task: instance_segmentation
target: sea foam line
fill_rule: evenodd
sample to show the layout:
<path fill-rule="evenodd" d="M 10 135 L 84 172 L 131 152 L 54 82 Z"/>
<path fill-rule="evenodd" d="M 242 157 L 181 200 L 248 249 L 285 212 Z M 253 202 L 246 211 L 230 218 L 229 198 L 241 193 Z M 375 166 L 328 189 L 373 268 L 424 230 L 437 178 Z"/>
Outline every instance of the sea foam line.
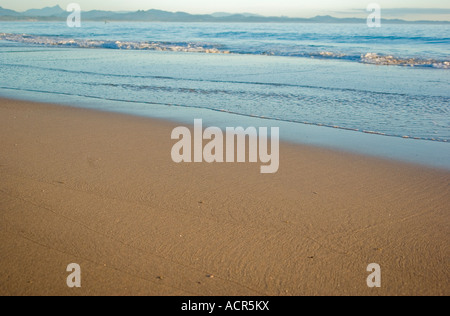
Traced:
<path fill-rule="evenodd" d="M 415 140 L 424 141 L 431 141 L 435 142 L 448 143 L 448 139 L 435 138 L 419 137 L 408 135 L 393 134 L 354 128 L 350 128 L 342 126 L 318 123 L 310 122 L 306 121 L 285 119 L 273 117 L 269 117 L 262 115 L 241 113 L 221 108 L 216 108 L 182 104 L 157 102 L 137 100 L 122 99 L 103 97 L 73 93 L 30 89 L 19 88 L 0 86 L 0 89 L 8 90 L 57 95 L 70 96 L 107 101 L 116 102 L 137 104 L 156 105 L 172 107 L 187 108 L 205 110 L 214 112 L 218 112 L 245 117 L 258 118 L 258 119 L 283 122 L 299 124 L 350 131 L 387 137 L 391 137 Z"/>
<path fill-rule="evenodd" d="M 83 39 L 64 39 L 55 37 L 37 36 L 22 34 L 14 34 L 0 33 L 0 40 L 3 40 L 22 43 L 38 45 L 63 47 L 78 48 L 96 48 L 111 49 L 134 50 L 172 51 L 179 52 L 217 53 L 231 53 L 228 51 L 223 51 L 209 45 L 198 43 L 181 43 L 159 42 L 144 42 L 122 41 L 95 40 Z"/>
<path fill-rule="evenodd" d="M 178 43 L 154 41 L 150 42 L 124 41 L 79 39 L 29 35 L 25 34 L 18 34 L 0 33 L 0 40 L 37 45 L 58 47 L 81 48 L 113 49 L 128 50 L 139 50 L 162 51 L 204 53 L 213 54 L 252 54 L 252 52 L 233 51 L 221 49 L 212 44 L 187 42 L 176 42 Z M 427 67 L 441 69 L 450 69 L 450 61 L 419 58 L 402 58 L 389 55 L 383 55 L 375 53 L 364 53 L 356 56 L 348 55 L 338 52 L 323 51 L 321 52 L 303 52 L 299 51 L 289 52 L 284 52 L 270 51 L 262 52 L 258 51 L 253 54 L 258 55 L 295 57 L 301 57 L 355 61 L 367 64 L 382 65 L 410 66 L 413 67 Z"/>

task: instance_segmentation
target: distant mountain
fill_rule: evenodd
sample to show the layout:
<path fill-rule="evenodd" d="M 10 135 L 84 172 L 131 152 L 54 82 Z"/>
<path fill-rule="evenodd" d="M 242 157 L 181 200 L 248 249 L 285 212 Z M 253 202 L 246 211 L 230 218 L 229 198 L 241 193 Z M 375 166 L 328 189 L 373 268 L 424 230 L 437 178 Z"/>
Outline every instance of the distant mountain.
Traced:
<path fill-rule="evenodd" d="M 1 7 L 0 8 L 0 16 L 17 16 L 21 14 L 12 10 L 5 9 Z"/>
<path fill-rule="evenodd" d="M 48 7 L 41 9 L 31 9 L 26 11 L 21 14 L 22 16 L 35 17 L 50 17 L 55 16 L 55 17 L 68 14 L 65 10 L 64 10 L 58 5 L 53 7 Z"/>
<path fill-rule="evenodd" d="M 94 11 L 82 12 L 82 19 L 90 21 L 96 21 L 111 20 L 115 20 L 115 17 L 121 14 L 126 14 L 129 12 L 123 13 L 114 12 L 110 11 L 108 11 L 92 10 Z M 68 13 L 66 13 L 65 12 L 66 18 Z"/>
<path fill-rule="evenodd" d="M 220 18 L 227 17 L 232 15 L 234 14 L 223 12 L 216 12 L 210 15 L 216 18 Z"/>
<path fill-rule="evenodd" d="M 221 12 L 210 14 L 199 15 L 182 12 L 170 12 L 152 9 L 145 11 L 141 10 L 133 12 L 118 12 L 94 10 L 92 11 L 82 12 L 82 19 L 85 21 L 119 21 L 154 22 L 207 22 L 230 23 L 350 23 L 365 24 L 367 19 L 353 18 L 337 18 L 330 16 L 319 16 L 312 18 L 267 17 L 250 13 L 244 13 L 236 14 Z M 54 6 L 41 9 L 33 9 L 20 13 L 15 11 L 4 9 L 0 7 L 0 21 L 65 21 L 69 13 L 59 6 Z M 450 24 L 450 21 L 415 21 L 393 20 L 383 19 L 382 22 L 387 24 L 392 23 L 398 24 L 403 23 L 426 24 Z"/>
<path fill-rule="evenodd" d="M 353 18 L 337 18 L 327 15 L 325 16 L 317 16 L 309 19 L 310 21 L 318 23 L 366 23 L 367 19 Z M 383 20 L 386 22 L 390 22 L 393 20 Z"/>
<path fill-rule="evenodd" d="M 237 14 L 228 13 L 224 12 L 217 12 L 210 15 L 216 18 L 220 18 L 229 17 Z M 237 15 L 241 15 L 247 17 L 262 17 L 261 15 L 250 13 L 240 13 Z"/>

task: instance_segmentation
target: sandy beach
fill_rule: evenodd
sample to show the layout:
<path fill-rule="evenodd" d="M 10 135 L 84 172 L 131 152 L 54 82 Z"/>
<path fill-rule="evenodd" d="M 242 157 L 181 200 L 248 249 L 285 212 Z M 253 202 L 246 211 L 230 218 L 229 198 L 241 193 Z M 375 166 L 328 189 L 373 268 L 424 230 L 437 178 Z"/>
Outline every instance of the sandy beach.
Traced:
<path fill-rule="evenodd" d="M 259 174 L 259 164 L 175 164 L 171 158 L 171 132 L 178 124 L 137 117 L 53 105 L 0 99 L 0 295 L 315 295 L 450 295 L 449 242 L 450 172 L 313 147 L 281 144 L 279 172 L 273 175 Z M 66 286 L 66 267 L 71 263 L 80 264 L 82 273 L 82 288 L 71 289 Z M 380 264 L 382 274 L 382 288 L 368 288 L 366 267 L 372 263 Z"/>

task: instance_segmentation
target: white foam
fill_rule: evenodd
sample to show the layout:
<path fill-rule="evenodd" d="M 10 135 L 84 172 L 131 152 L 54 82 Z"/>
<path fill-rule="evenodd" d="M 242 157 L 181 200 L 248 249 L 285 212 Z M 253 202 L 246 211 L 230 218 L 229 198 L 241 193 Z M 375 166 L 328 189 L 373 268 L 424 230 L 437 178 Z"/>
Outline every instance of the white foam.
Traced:
<path fill-rule="evenodd" d="M 408 58 L 404 59 L 405 58 L 399 58 L 389 55 L 379 55 L 375 53 L 369 53 L 361 56 L 361 61 L 364 63 L 380 65 L 395 65 L 408 66 L 415 67 L 413 66 L 430 67 L 444 69 L 450 69 L 450 61 L 439 61 L 431 59 Z"/>
<path fill-rule="evenodd" d="M 230 51 L 220 49 L 211 44 L 186 42 L 182 43 L 158 42 L 116 41 L 100 40 L 78 39 L 64 38 L 53 36 L 38 36 L 22 34 L 16 34 L 0 33 L 0 40 L 37 45 L 79 48 L 97 48 L 110 49 L 133 50 L 173 51 L 176 52 L 190 52 L 216 54 L 229 54 Z M 450 69 L 450 61 L 442 61 L 431 59 L 409 58 L 401 58 L 390 55 L 382 55 L 375 53 L 368 53 L 360 56 L 356 55 L 346 55 L 341 53 L 326 51 L 320 52 L 308 52 L 296 54 L 292 56 L 331 59 L 342 59 L 370 64 L 381 65 L 387 65 L 428 67 L 442 69 Z M 260 54 L 274 56 L 291 56 L 292 54 L 269 52 L 263 53 L 259 52 L 254 54 Z M 249 55 L 249 52 L 244 53 Z"/>
<path fill-rule="evenodd" d="M 227 51 L 223 51 L 213 47 L 196 43 L 175 43 L 153 42 L 114 41 L 96 40 L 68 39 L 54 37 L 38 36 L 34 36 L 23 34 L 14 34 L 0 33 L 0 40 L 39 45 L 64 47 L 87 48 L 123 49 L 126 50 L 143 50 L 166 51 L 187 52 L 210 53 L 230 53 Z"/>

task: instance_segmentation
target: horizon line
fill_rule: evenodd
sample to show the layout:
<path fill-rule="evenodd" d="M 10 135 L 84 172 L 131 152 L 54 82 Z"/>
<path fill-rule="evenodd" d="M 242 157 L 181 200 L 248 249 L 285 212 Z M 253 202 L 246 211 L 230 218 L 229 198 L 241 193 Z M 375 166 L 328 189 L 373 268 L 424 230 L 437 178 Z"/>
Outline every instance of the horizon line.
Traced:
<path fill-rule="evenodd" d="M 147 9 L 119 10 L 113 11 L 95 8 L 90 10 L 82 10 L 82 12 L 101 11 L 106 12 L 119 13 L 117 14 L 129 13 L 154 11 L 158 11 L 172 13 L 185 13 L 190 15 L 211 16 L 218 13 L 232 15 L 253 15 L 254 17 L 267 18 L 305 19 L 309 19 L 319 17 L 330 17 L 338 19 L 363 19 L 363 17 L 354 16 L 340 17 L 333 16 L 332 13 L 342 13 L 351 14 L 352 10 L 355 13 L 361 12 L 362 15 L 365 11 L 361 9 L 349 9 L 349 11 L 323 11 L 325 12 L 309 16 L 297 16 L 275 15 L 267 15 L 250 12 L 238 12 L 234 13 L 225 11 L 217 11 L 209 13 L 196 13 L 185 11 L 180 11 L 164 10 L 155 8 Z M 428 12 L 425 14 L 438 15 L 445 15 L 448 13 L 439 13 L 436 11 L 450 11 L 450 8 L 414 8 L 411 7 L 407 8 L 386 8 L 381 11 L 390 12 L 404 10 L 408 11 L 415 10 L 422 10 L 426 11 L 431 10 L 437 10 L 433 13 Z M 450 20 L 436 20 L 420 19 L 412 20 L 398 16 L 391 16 L 388 18 L 382 18 L 385 20 L 400 20 L 408 22 L 450 22 Z M 67 11 L 59 4 L 52 6 L 46 6 L 39 8 L 30 8 L 23 11 L 17 11 L 13 9 L 9 9 L 0 5 L 0 8 L 23 14 L 31 10 L 41 10 L 49 8 L 55 8 L 57 7 L 64 11 Z M 421 13 L 408 13 L 411 15 L 417 15 Z"/>

